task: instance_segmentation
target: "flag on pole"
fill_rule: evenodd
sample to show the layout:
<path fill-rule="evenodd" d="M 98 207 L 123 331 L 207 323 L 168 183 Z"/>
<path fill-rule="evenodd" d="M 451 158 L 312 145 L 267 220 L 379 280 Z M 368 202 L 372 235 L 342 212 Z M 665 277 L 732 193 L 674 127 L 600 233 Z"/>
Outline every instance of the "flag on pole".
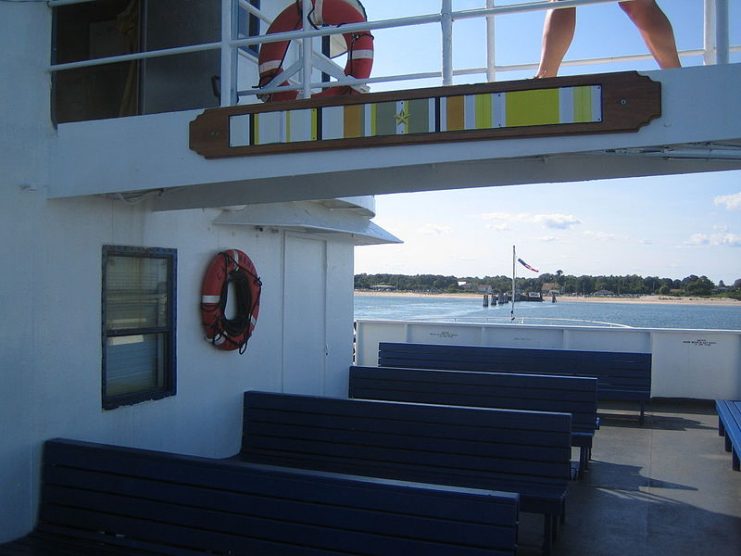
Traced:
<path fill-rule="evenodd" d="M 517 258 L 518 262 L 524 266 L 526 268 L 534 272 L 538 273 L 540 271 L 539 270 L 534 268 L 526 263 L 525 261 L 520 258 Z"/>

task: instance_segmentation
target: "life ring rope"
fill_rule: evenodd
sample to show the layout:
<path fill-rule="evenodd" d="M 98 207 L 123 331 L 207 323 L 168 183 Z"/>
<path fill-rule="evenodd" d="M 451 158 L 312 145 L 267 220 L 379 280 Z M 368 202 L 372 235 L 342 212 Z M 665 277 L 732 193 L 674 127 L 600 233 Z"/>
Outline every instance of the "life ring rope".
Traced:
<path fill-rule="evenodd" d="M 209 266 L 203 280 L 201 300 L 201 315 L 207 341 L 221 350 L 238 350 L 241 355 L 244 351 L 257 322 L 262 284 L 251 260 L 241 251 L 234 249 L 218 253 Z M 230 284 L 233 284 L 236 297 L 236 315 L 231 319 L 225 316 Z"/>

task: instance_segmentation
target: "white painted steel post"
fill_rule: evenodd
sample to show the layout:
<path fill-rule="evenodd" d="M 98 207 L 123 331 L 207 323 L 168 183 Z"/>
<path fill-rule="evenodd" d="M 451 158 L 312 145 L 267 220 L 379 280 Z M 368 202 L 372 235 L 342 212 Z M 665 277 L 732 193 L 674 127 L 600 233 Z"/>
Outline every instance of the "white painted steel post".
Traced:
<path fill-rule="evenodd" d="M 728 0 L 715 0 L 716 32 L 716 64 L 729 64 L 729 4 Z"/>
<path fill-rule="evenodd" d="M 303 65 L 302 76 L 302 89 L 301 94 L 302 98 L 307 99 L 311 97 L 312 56 L 313 48 L 313 37 L 304 37 L 301 41 L 301 53 Z M 313 7 L 312 0 L 303 0 L 302 4 L 303 10 L 303 30 L 308 32 L 311 28 L 309 17 Z"/>
<path fill-rule="evenodd" d="M 230 45 L 233 38 L 234 20 L 233 14 L 236 7 L 234 0 L 221 0 L 221 35 L 220 78 L 220 106 L 224 107 L 236 104 L 236 50 Z"/>
<path fill-rule="evenodd" d="M 443 85 L 453 85 L 452 49 L 452 35 L 453 29 L 452 6 L 452 0 L 442 0 L 441 16 L 442 38 L 442 71 Z"/>
<path fill-rule="evenodd" d="M 490 15 L 486 17 L 487 41 L 487 82 L 493 82 L 496 80 L 495 35 L 495 16 Z M 487 0 L 486 5 L 487 9 L 495 7 L 496 0 Z"/>
<path fill-rule="evenodd" d="M 703 55 L 704 61 L 704 65 L 712 65 L 716 63 L 717 56 L 716 47 L 716 0 L 704 0 L 704 51 Z"/>

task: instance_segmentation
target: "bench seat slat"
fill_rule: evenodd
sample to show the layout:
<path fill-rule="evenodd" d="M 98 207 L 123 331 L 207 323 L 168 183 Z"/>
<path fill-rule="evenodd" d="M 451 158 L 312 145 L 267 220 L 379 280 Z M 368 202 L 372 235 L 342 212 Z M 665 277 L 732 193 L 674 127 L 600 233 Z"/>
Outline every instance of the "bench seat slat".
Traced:
<path fill-rule="evenodd" d="M 509 490 L 520 494 L 520 506 L 523 511 L 557 514 L 561 511 L 570 474 L 570 456 L 571 416 L 567 414 L 428 405 L 306 396 L 251 391 L 245 393 L 244 404 L 242 459 L 253 462 L 285 465 L 382 477 L 497 490 Z M 511 447 L 495 438 L 503 430 L 512 438 L 519 436 L 519 444 L 526 443 L 529 435 L 540 428 L 546 446 Z M 496 452 L 511 449 L 512 459 L 506 459 Z"/>
<path fill-rule="evenodd" d="M 350 367 L 350 397 L 358 398 L 510 409 L 520 409 L 542 411 L 568 412 L 572 414 L 572 431 L 594 431 L 597 426 L 596 378 L 496 373 L 486 373 L 470 371 L 374 367 Z"/>
<path fill-rule="evenodd" d="M 651 397 L 651 353 L 612 352 L 572 350 L 492 347 L 379 342 L 379 367 L 397 367 L 508 373 L 526 373 L 594 377 L 598 379 L 598 400 L 641 401 L 641 423 L 643 419 L 644 404 Z"/>
<path fill-rule="evenodd" d="M 159 554 L 248 553 L 264 555 L 310 556 L 356 554 L 424 553 L 438 556 L 498 554 L 502 556 L 515 553 L 519 499 L 515 494 L 334 474 L 184 456 L 71 441 L 47 441 L 44 452 L 42 497 L 37 528 L 29 537 L 0 546 L 0 555 L 72 555 Z"/>
<path fill-rule="evenodd" d="M 355 425 L 367 430 L 392 430 L 401 423 L 408 422 L 412 427 L 414 422 L 423 423 L 435 422 L 436 428 L 431 430 L 454 430 L 465 437 L 479 435 L 480 431 L 474 427 L 469 436 L 461 426 L 470 424 L 470 413 L 465 408 L 453 409 L 441 413 L 435 406 L 415 405 L 414 418 L 409 418 L 410 410 L 405 408 L 405 404 L 393 403 L 373 402 L 372 412 L 368 412 L 368 407 L 361 404 L 347 404 L 347 399 L 309 396 L 291 396 L 261 392 L 253 395 L 246 394 L 251 414 L 258 410 L 263 410 L 265 415 L 269 415 L 270 420 L 279 418 L 282 411 L 298 414 L 304 413 L 302 417 L 315 423 L 321 421 L 341 423 L 341 419 L 350 419 Z M 500 411 L 492 410 L 488 412 L 487 423 L 491 423 L 514 430 L 539 430 L 562 431 L 565 423 L 557 419 L 545 420 L 536 412 L 528 411 L 517 412 L 512 410 Z M 339 425 L 335 428 L 345 428 Z"/>
<path fill-rule="evenodd" d="M 716 411 L 719 417 L 719 432 L 721 436 L 725 436 L 725 445 L 726 451 L 732 452 L 732 468 L 735 470 L 741 470 L 741 401 L 727 400 L 716 400 Z"/>

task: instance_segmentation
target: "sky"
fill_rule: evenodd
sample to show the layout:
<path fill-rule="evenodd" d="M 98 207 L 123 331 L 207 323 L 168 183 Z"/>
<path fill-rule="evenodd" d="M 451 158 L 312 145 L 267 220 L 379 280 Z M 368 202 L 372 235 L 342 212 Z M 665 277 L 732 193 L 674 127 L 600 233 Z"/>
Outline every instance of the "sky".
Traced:
<path fill-rule="evenodd" d="M 376 223 L 404 241 L 401 245 L 363 246 L 355 249 L 355 273 L 436 274 L 462 276 L 512 275 L 512 245 L 519 256 L 541 272 L 572 274 L 657 276 L 678 279 L 694 274 L 730 284 L 741 277 L 741 171 L 725 172 L 567 183 L 490 187 L 376 196 Z M 565 60 L 648 53 L 639 33 L 616 4 L 579 7 L 576 34 Z M 375 55 L 373 76 L 441 70 L 440 25 L 425 25 L 414 31 L 407 29 L 374 31 Z M 543 12 L 498 17 L 496 27 L 497 64 L 536 63 L 539 57 Z M 671 21 L 679 50 L 697 49 L 703 46 L 703 0 L 665 0 L 658 2 Z M 485 67 L 485 26 L 482 20 L 460 20 L 454 23 L 453 67 Z M 363 0 L 370 21 L 438 12 L 442 3 L 437 0 Z M 630 70 L 656 70 L 655 62 L 651 59 L 603 66 L 562 67 L 561 75 Z M 730 0 L 731 45 L 741 45 L 741 0 Z M 441 85 L 439 79 L 409 83 L 373 84 L 372 91 Z M 485 0 L 453 0 L 454 11 L 485 7 Z M 531 78 L 533 70 L 497 74 L 497 81 Z M 485 75 L 456 76 L 455 84 L 484 82 Z M 703 64 L 699 56 L 682 59 L 684 66 Z M 523 3 L 529 0 L 497 0 L 496 5 Z M 741 63 L 741 53 L 731 53 L 731 62 Z M 530 272 L 520 267 L 518 276 Z"/>

